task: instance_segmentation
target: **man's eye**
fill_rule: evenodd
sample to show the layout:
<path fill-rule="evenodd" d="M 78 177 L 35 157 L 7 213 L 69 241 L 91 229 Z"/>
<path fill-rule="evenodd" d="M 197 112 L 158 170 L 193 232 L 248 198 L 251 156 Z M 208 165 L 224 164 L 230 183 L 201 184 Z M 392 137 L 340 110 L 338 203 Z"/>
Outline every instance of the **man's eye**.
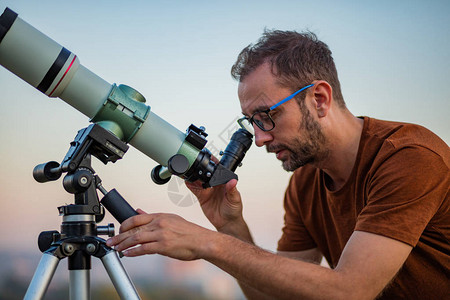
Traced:
<path fill-rule="evenodd" d="M 258 116 L 262 121 L 266 121 L 270 119 L 268 115 L 269 114 L 264 113 L 260 113 Z"/>
<path fill-rule="evenodd" d="M 277 115 L 277 111 L 275 110 L 273 110 L 268 113 L 269 114 L 271 118 L 275 118 L 273 117 Z"/>

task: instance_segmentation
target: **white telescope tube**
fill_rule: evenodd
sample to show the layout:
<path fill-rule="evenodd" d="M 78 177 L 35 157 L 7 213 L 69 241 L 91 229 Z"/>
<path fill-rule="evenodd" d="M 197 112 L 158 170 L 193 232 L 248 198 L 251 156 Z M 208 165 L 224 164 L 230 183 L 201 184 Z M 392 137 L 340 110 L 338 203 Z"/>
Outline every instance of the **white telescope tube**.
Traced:
<path fill-rule="evenodd" d="M 115 87 L 81 65 L 78 57 L 18 17 L 16 13 L 7 8 L 0 18 L 0 64 L 19 77 L 50 97 L 58 97 L 91 119 L 95 117 L 104 107 Z M 185 139 L 186 135 L 150 111 L 150 107 L 146 106 L 148 108 L 145 118 L 133 134 L 128 142 L 140 151 L 162 165 L 166 166 L 169 159 L 178 152 Z M 134 112 L 118 104 L 117 109 L 133 118 Z M 113 119 L 105 121 L 118 122 L 120 127 L 120 120 Z M 140 101 L 145 101 L 144 97 L 140 94 Z"/>

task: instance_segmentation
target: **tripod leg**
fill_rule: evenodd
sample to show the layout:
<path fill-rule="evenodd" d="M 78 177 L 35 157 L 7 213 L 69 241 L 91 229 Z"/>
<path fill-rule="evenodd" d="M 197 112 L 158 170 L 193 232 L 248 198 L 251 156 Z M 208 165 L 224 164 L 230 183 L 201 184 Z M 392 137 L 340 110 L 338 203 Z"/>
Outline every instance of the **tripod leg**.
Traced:
<path fill-rule="evenodd" d="M 121 263 L 116 251 L 110 249 L 107 254 L 101 257 L 102 262 L 118 293 L 121 299 L 140 299 L 140 298 L 133 284 L 126 271 Z"/>
<path fill-rule="evenodd" d="M 70 270 L 69 276 L 70 278 L 70 289 L 69 287 L 70 295 L 70 300 L 83 300 L 90 299 L 90 270 Z"/>
<path fill-rule="evenodd" d="M 30 284 L 24 297 L 25 300 L 42 299 L 44 296 L 55 272 L 60 260 L 59 258 L 55 256 L 50 253 L 44 253 L 33 276 L 32 280 Z"/>

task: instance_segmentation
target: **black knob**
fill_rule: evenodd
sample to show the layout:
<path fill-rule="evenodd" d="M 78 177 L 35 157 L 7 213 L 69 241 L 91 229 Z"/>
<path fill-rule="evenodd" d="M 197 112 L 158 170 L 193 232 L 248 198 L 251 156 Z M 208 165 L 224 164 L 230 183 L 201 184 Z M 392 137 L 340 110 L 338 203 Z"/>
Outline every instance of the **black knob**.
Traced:
<path fill-rule="evenodd" d="M 74 194 L 77 193 L 81 193 L 87 190 L 91 184 L 93 179 L 93 176 L 91 172 L 87 170 L 78 170 L 78 171 L 72 174 L 70 174 L 66 175 L 63 181 L 63 186 L 67 192 Z"/>
<path fill-rule="evenodd" d="M 187 158 L 184 155 L 180 154 L 176 154 L 169 159 L 168 164 L 168 168 L 171 173 L 175 175 L 183 175 L 189 168 L 189 162 Z"/>
<path fill-rule="evenodd" d="M 42 183 L 59 179 L 62 173 L 61 168 L 59 168 L 60 164 L 59 163 L 54 161 L 53 161 L 48 162 L 37 166 L 33 169 L 33 176 L 36 181 Z"/>
<path fill-rule="evenodd" d="M 52 231 L 45 231 L 41 232 L 38 238 L 38 246 L 40 251 L 43 252 L 44 252 L 49 249 L 53 242 L 59 240 L 60 236 L 60 234 L 58 231 L 54 230 Z"/>

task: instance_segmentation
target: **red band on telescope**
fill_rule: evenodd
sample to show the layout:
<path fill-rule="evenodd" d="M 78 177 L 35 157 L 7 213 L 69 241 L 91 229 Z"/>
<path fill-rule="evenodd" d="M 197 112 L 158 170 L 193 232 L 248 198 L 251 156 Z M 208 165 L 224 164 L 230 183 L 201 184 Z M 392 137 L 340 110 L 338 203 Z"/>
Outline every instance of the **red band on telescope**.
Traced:
<path fill-rule="evenodd" d="M 42 80 L 36 88 L 40 91 L 45 94 L 52 84 L 57 76 L 58 75 L 69 58 L 71 53 L 70 51 L 63 47 L 53 63 L 47 72 Z"/>
<path fill-rule="evenodd" d="M 53 93 L 57 88 L 68 72 L 72 66 L 74 62 L 77 57 L 76 55 L 75 55 L 72 61 L 61 78 L 55 87 L 51 92 L 49 95 L 49 97 L 51 97 Z"/>

